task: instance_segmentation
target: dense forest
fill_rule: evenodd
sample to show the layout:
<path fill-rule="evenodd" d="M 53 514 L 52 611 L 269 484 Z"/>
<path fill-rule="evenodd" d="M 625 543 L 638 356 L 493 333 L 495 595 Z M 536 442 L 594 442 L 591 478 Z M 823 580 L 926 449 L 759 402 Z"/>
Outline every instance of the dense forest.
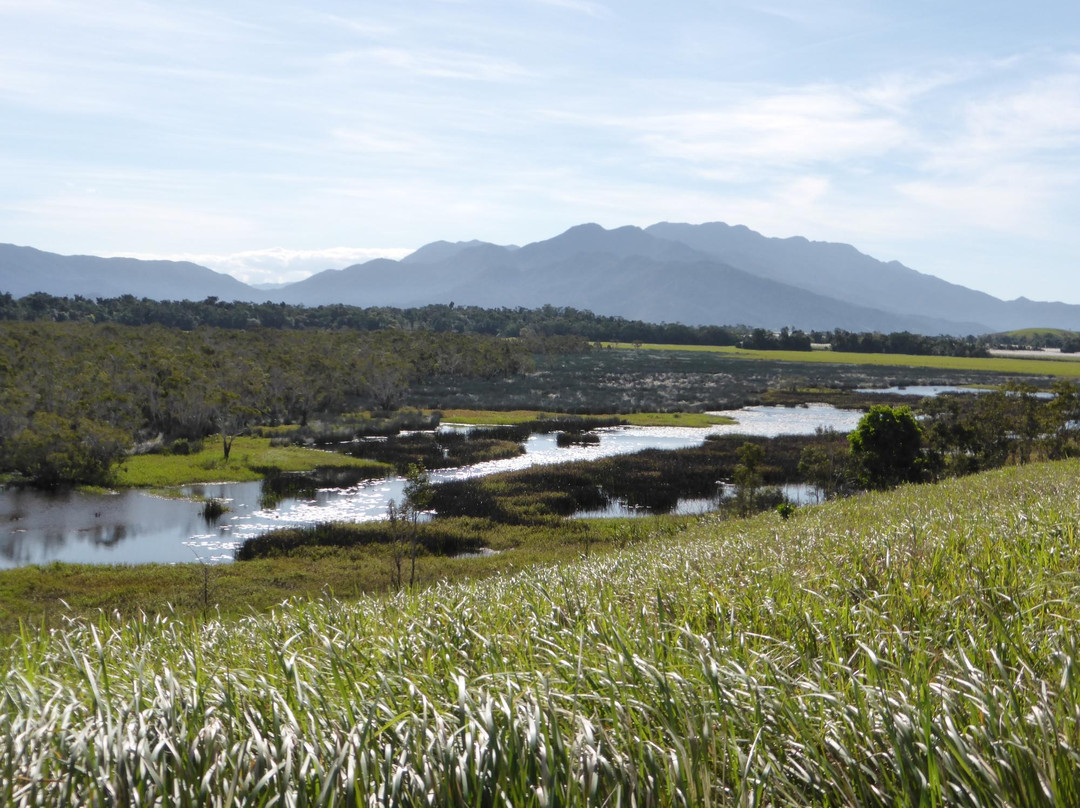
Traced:
<path fill-rule="evenodd" d="M 40 483 L 103 480 L 111 463 L 134 444 L 151 440 L 199 439 L 211 433 L 236 434 L 254 424 L 303 423 L 317 413 L 341 413 L 354 408 L 393 409 L 411 383 L 421 379 L 486 378 L 518 374 L 532 366 L 529 348 L 521 342 L 480 335 L 441 334 L 425 331 L 293 331 L 277 329 L 237 330 L 202 327 L 189 331 L 153 325 L 140 327 L 80 322 L 8 323 L 0 324 L 0 471 L 16 471 Z"/>
<path fill-rule="evenodd" d="M 594 341 L 647 342 L 695 345 L 734 345 L 751 331 L 747 327 L 689 326 L 678 324 L 653 324 L 564 307 L 546 306 L 536 309 L 457 306 L 453 302 L 408 309 L 338 305 L 310 307 L 269 303 L 227 302 L 212 297 L 199 301 L 159 301 L 127 295 L 115 298 L 57 297 L 39 292 L 18 299 L 7 293 L 0 294 L 0 320 L 33 321 L 80 321 L 129 325 L 158 325 L 189 330 L 202 326 L 230 329 L 269 328 L 295 330 L 321 329 L 371 331 L 389 329 L 412 331 L 425 330 L 440 333 L 468 333 L 503 337 L 554 336 L 578 336 Z"/>

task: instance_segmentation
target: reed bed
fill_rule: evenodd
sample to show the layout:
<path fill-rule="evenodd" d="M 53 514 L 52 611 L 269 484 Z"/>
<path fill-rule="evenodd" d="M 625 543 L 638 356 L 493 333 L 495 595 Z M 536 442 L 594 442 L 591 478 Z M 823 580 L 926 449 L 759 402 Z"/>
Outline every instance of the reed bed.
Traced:
<path fill-rule="evenodd" d="M 786 522 L 772 514 L 743 521 L 705 520 L 687 532 L 623 550 L 477 582 L 346 603 L 333 598 L 284 604 L 272 614 L 198 624 L 167 615 L 131 620 L 77 620 L 49 632 L 26 631 L 7 649 L 0 713 L 0 803 L 7 805 L 388 805 L 548 806 L 881 805 L 1080 805 L 1080 715 L 1077 626 L 1080 609 L 1080 466 L 1073 462 L 1017 468 L 800 510 Z"/>

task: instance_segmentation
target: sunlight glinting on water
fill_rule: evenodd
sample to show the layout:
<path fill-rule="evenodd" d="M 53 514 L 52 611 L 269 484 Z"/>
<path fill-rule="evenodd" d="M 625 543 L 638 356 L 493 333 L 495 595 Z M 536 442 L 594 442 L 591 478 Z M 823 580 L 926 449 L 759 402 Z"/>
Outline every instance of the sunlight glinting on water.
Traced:
<path fill-rule="evenodd" d="M 831 428 L 843 433 L 852 430 L 861 416 L 859 411 L 840 410 L 827 405 L 810 405 L 806 407 L 756 407 L 712 413 L 735 418 L 738 423 L 704 428 L 620 426 L 597 429 L 599 444 L 558 448 L 555 434 L 533 435 L 525 442 L 526 453 L 513 458 L 483 462 L 469 466 L 432 472 L 432 482 L 464 479 L 527 468 L 532 466 L 595 459 L 654 448 L 671 450 L 699 446 L 708 434 L 737 434 L 771 437 L 786 435 L 812 434 L 817 428 Z M 364 482 L 352 488 L 335 490 L 332 496 L 313 501 L 295 501 L 255 512 L 252 521 L 231 531 L 236 543 L 274 528 L 330 521 L 364 522 L 384 519 L 391 498 L 400 504 L 403 498 L 404 478 L 396 477 L 384 480 Z"/>
<path fill-rule="evenodd" d="M 389 501 L 403 502 L 404 478 L 394 477 L 368 481 L 346 488 L 321 488 L 312 499 L 285 498 L 271 508 L 261 505 L 261 483 L 226 483 L 188 486 L 183 490 L 189 497 L 221 499 L 229 509 L 211 526 L 201 516 L 201 502 L 163 499 L 141 491 L 124 491 L 109 495 L 91 495 L 74 491 L 62 497 L 27 491 L 0 494 L 0 520 L 10 525 L 0 536 L 0 567 L 56 561 L 103 563 L 190 562 L 197 559 L 209 562 L 232 560 L 233 549 L 246 539 L 273 529 L 332 521 L 361 522 L 385 519 Z M 673 449 L 697 446 L 710 434 L 741 434 L 759 436 L 810 434 L 820 427 L 846 432 L 854 428 L 861 414 L 824 405 L 791 408 L 757 407 L 717 413 L 735 418 L 739 423 L 705 428 L 615 426 L 597 430 L 598 444 L 559 448 L 554 434 L 529 436 L 525 455 L 431 473 L 434 483 L 523 469 L 535 465 L 595 459 L 652 448 Z"/>

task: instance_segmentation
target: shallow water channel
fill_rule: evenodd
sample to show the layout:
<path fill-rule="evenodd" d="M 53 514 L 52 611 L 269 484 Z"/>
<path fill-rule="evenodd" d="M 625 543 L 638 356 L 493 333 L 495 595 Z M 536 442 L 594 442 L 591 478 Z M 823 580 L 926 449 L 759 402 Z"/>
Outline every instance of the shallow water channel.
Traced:
<path fill-rule="evenodd" d="M 389 500 L 401 501 L 404 479 L 392 476 L 341 488 L 321 488 L 312 495 L 284 497 L 272 507 L 264 507 L 263 483 L 220 483 L 185 487 L 181 493 L 191 497 L 215 497 L 226 501 L 229 510 L 213 523 L 203 518 L 201 502 L 156 496 L 135 489 L 109 494 L 88 494 L 72 491 L 51 493 L 27 489 L 10 489 L 0 493 L 0 569 L 58 561 L 78 563 L 185 563 L 198 559 L 215 562 L 232 561 L 234 548 L 248 538 L 276 528 L 332 521 L 371 521 L 385 518 Z M 805 407 L 753 407 L 719 413 L 737 419 L 737 424 L 705 428 L 665 427 L 614 427 L 599 429 L 599 444 L 558 448 L 555 434 L 529 436 L 523 456 L 430 473 L 434 482 L 478 476 L 543 464 L 593 459 L 651 448 L 676 449 L 700 445 L 708 434 L 740 434 L 766 436 L 812 434 L 819 426 L 847 433 L 856 425 L 862 413 L 819 404 Z M 688 501 L 686 508 L 708 509 L 704 504 L 694 506 Z"/>

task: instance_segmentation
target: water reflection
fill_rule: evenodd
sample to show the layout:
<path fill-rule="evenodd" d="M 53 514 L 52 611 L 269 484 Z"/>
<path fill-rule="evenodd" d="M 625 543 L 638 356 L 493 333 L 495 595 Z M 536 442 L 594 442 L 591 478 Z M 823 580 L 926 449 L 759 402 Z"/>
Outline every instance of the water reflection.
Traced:
<path fill-rule="evenodd" d="M 189 562 L 198 557 L 209 562 L 231 561 L 233 549 L 245 539 L 275 528 L 329 521 L 359 522 L 384 519 L 389 500 L 402 501 L 405 482 L 401 477 L 358 481 L 354 472 L 335 471 L 316 479 L 297 475 L 280 475 L 260 483 L 223 483 L 186 486 L 180 493 L 189 499 L 169 499 L 138 491 L 124 491 L 108 495 L 11 489 L 0 494 L 0 568 L 61 561 L 79 563 L 114 563 Z M 436 482 L 526 468 L 533 465 L 593 459 L 651 448 L 674 449 L 700 445 L 707 434 L 741 434 L 765 436 L 811 434 L 819 427 L 845 432 L 852 430 L 862 414 L 822 405 L 803 407 L 757 407 L 719 413 L 737 418 L 740 423 L 706 428 L 613 427 L 597 430 L 600 440 L 595 444 L 558 447 L 555 433 L 529 436 L 524 455 L 431 473 Z M 228 509 L 212 522 L 202 512 L 206 499 L 219 499 Z M 675 509 L 694 506 L 674 502 Z"/>
<path fill-rule="evenodd" d="M 855 393 L 874 394 L 887 394 L 924 397 L 934 397 L 945 394 L 970 394 L 991 392 L 993 388 L 965 387 L 946 385 L 912 385 L 881 388 L 857 389 Z"/>
<path fill-rule="evenodd" d="M 721 499 L 729 499 L 734 496 L 734 486 L 713 497 L 678 498 L 674 503 L 661 505 L 631 504 L 623 500 L 611 502 L 603 508 L 582 510 L 573 514 L 573 518 L 640 518 L 657 514 L 692 515 L 699 515 L 711 512 L 717 509 Z M 766 487 L 779 489 L 787 501 L 798 506 L 816 504 L 824 501 L 824 496 L 820 489 L 808 484 L 800 483 L 793 483 Z"/>
<path fill-rule="evenodd" d="M 924 397 L 934 397 L 944 394 L 979 394 L 996 392 L 996 388 L 980 387 L 964 387 L 944 385 L 912 385 L 883 388 L 871 388 L 855 390 L 857 393 L 876 394 L 888 394 Z M 1030 394 L 1037 398 L 1046 400 L 1054 397 L 1054 393 L 1046 391 L 1036 391 Z M 1016 395 L 1015 391 L 1007 391 L 1009 395 Z"/>

